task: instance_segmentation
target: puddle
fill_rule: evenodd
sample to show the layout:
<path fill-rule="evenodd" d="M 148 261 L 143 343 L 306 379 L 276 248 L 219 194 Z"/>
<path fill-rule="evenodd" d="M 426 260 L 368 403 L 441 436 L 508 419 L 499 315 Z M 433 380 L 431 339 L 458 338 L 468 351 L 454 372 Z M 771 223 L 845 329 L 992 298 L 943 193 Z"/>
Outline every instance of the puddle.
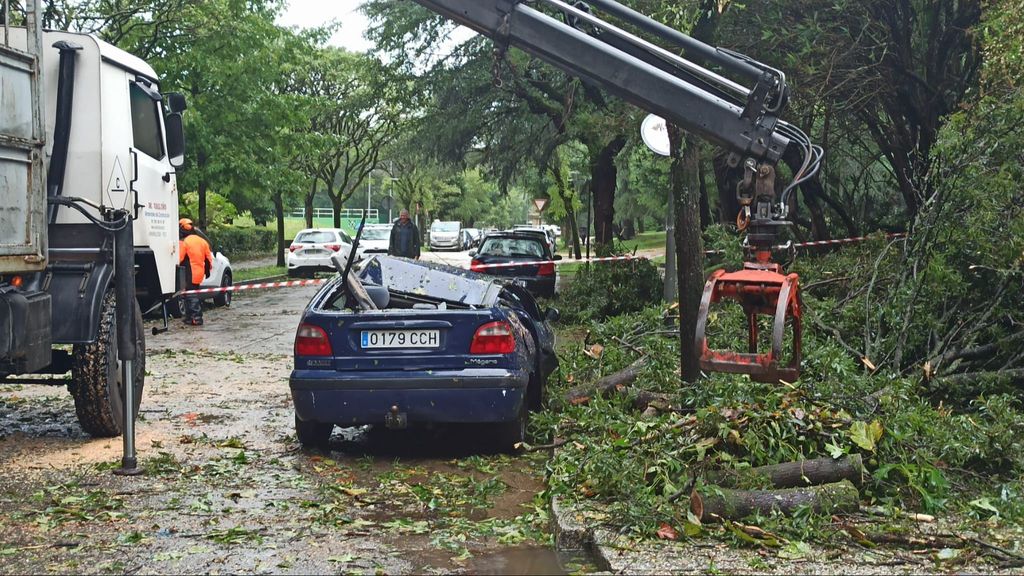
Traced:
<path fill-rule="evenodd" d="M 502 549 L 476 556 L 467 562 L 466 571 L 471 574 L 494 575 L 519 574 L 526 575 L 560 575 L 595 571 L 596 567 L 583 556 L 558 552 L 548 547 L 533 546 L 535 547 L 518 547 Z"/>

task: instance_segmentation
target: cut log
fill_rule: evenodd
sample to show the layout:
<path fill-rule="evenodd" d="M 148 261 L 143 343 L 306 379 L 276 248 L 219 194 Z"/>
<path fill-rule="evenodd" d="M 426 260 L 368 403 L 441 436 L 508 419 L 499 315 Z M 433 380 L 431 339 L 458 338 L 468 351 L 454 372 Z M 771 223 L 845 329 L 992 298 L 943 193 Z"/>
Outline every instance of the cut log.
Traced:
<path fill-rule="evenodd" d="M 840 482 L 810 487 L 758 491 L 736 490 L 711 486 L 707 486 L 699 490 L 703 511 L 703 520 L 717 518 L 732 520 L 738 520 L 756 513 L 769 514 L 775 511 L 790 515 L 799 509 L 809 507 L 818 513 L 846 513 L 858 511 L 859 505 L 859 494 L 856 487 L 846 479 Z"/>
<path fill-rule="evenodd" d="M 707 472 L 707 483 L 726 488 L 757 488 L 764 487 L 787 488 L 812 486 L 848 480 L 856 486 L 860 486 L 863 480 L 863 464 L 861 455 L 855 454 L 836 459 L 822 458 L 744 469 L 733 469 Z"/>

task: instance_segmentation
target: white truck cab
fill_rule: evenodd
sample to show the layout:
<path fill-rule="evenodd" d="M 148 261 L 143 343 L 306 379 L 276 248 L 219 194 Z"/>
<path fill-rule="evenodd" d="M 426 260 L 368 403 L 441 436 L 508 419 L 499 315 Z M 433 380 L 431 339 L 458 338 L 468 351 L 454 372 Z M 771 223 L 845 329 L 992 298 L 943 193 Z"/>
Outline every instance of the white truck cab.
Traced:
<path fill-rule="evenodd" d="M 0 198 L 0 215 L 0 380 L 66 384 L 74 397 L 78 419 L 85 431 L 95 436 L 113 436 L 132 429 L 125 405 L 137 412 L 145 374 L 145 343 L 138 300 L 153 304 L 174 293 L 182 271 L 178 264 L 178 203 L 175 170 L 184 164 L 184 140 L 181 114 L 186 104 L 179 94 L 162 95 L 156 72 L 142 60 L 91 35 L 41 30 L 41 1 L 25 1 L 25 28 L 9 28 L 0 43 Z M 61 376 L 70 371 L 73 377 L 14 379 L 18 374 Z"/>

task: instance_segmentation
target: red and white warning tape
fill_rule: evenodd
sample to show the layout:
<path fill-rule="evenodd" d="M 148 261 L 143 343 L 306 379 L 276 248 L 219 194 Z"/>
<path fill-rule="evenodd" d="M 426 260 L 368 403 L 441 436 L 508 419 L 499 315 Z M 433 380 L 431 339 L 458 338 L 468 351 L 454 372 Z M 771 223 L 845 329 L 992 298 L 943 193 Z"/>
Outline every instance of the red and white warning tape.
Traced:
<path fill-rule="evenodd" d="M 312 279 L 293 281 L 269 282 L 241 284 L 225 287 L 206 288 L 191 290 L 186 290 L 178 293 L 179 296 L 209 294 L 227 292 L 234 292 L 248 290 L 279 288 L 320 285 L 329 280 L 328 279 Z"/>
<path fill-rule="evenodd" d="M 869 239 L 869 236 L 862 236 L 858 237 L 809 242 L 797 243 L 792 246 L 795 248 L 819 247 L 823 246 L 847 244 L 855 243 L 865 241 Z M 892 239 L 903 238 L 908 235 L 905 233 L 894 233 L 892 234 L 887 234 L 887 238 Z"/>
<path fill-rule="evenodd" d="M 505 263 L 483 264 L 477 264 L 471 269 L 476 270 L 496 268 L 504 268 L 524 266 L 535 266 L 539 265 L 552 264 L 556 266 L 572 263 L 586 263 L 599 262 L 620 261 L 638 259 L 646 259 L 646 257 L 627 255 L 623 256 L 607 257 L 574 260 L 557 260 L 535 261 L 525 261 Z"/>
<path fill-rule="evenodd" d="M 179 292 L 174 297 L 251 290 L 293 287 L 314 286 L 327 282 L 329 278 L 305 280 L 240 284 L 227 287 L 204 288 Z M 625 255 L 621 256 L 593 258 L 576 260 L 572 259 L 519 262 L 486 264 L 478 264 L 472 267 L 473 271 L 488 269 L 551 264 L 557 266 L 573 263 L 586 263 L 620 261 L 639 260 L 648 259 L 644 256 Z M 804 248 L 857 243 L 870 239 L 866 236 L 831 240 L 807 242 L 794 244 L 793 248 Z M 904 238 L 908 234 L 902 233 L 886 235 L 891 239 Z"/>

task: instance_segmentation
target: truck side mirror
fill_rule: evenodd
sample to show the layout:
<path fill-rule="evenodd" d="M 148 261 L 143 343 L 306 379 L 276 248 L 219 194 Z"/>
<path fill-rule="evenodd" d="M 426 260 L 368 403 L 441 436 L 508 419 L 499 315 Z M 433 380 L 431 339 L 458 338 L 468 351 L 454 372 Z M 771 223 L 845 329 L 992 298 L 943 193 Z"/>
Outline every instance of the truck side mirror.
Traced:
<path fill-rule="evenodd" d="M 177 169 L 183 167 L 185 163 L 185 138 L 181 113 L 174 112 L 165 116 L 165 123 L 167 143 L 168 155 L 171 166 Z"/>
<path fill-rule="evenodd" d="M 182 93 L 173 92 L 165 94 L 165 97 L 169 111 L 172 113 L 177 113 L 179 114 L 183 112 L 187 109 L 187 103 L 185 97 Z"/>

